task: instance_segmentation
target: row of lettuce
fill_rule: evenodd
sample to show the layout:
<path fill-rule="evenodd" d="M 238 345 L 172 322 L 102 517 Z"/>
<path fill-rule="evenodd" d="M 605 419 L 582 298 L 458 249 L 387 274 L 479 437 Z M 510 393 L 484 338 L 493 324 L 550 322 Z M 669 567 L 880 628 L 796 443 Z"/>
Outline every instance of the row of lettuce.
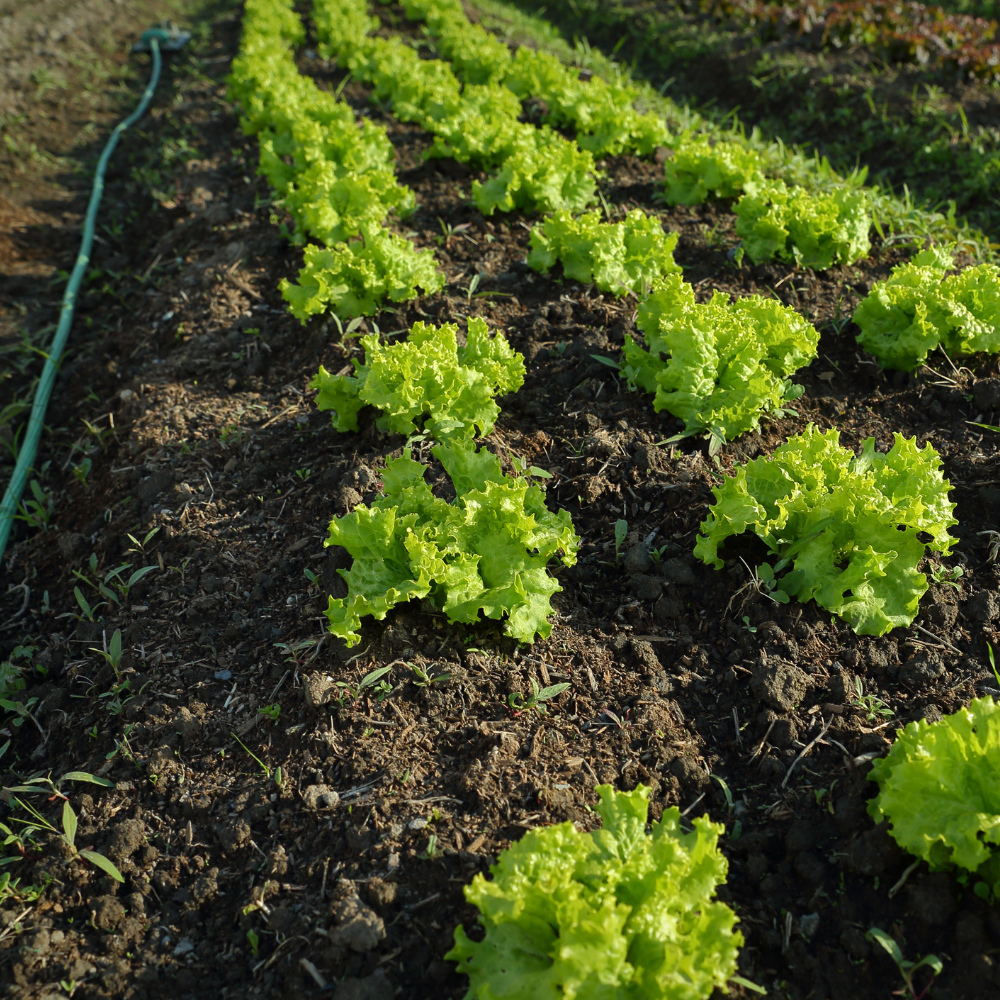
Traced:
<path fill-rule="evenodd" d="M 371 35 L 377 25 L 361 0 L 317 0 L 313 14 L 323 54 L 345 64 L 400 116 L 434 135 L 430 156 L 450 156 L 496 173 L 473 189 L 480 210 L 550 212 L 532 231 L 528 265 L 543 273 L 560 264 L 563 274 L 614 295 L 636 294 L 642 343 L 629 336 L 617 368 L 630 385 L 654 394 L 653 406 L 684 421 L 684 434 L 707 433 L 718 444 L 758 427 L 763 415 L 779 416 L 801 390 L 789 378 L 817 356 L 819 332 L 794 310 L 760 296 L 699 303 L 672 256 L 677 237 L 639 209 L 614 223 L 584 210 L 596 194 L 594 157 L 624 150 L 644 154 L 669 141 L 657 116 L 638 111 L 629 85 L 580 77 L 553 57 L 521 48 L 515 53 L 469 20 L 453 0 L 410 0 L 403 5 L 449 61 L 420 58 L 411 45 Z M 383 618 L 396 604 L 426 598 L 452 622 L 502 619 L 507 634 L 524 643 L 550 634 L 551 597 L 561 588 L 547 568 L 554 556 L 572 566 L 580 543 L 567 510 L 548 511 L 539 471 L 513 458 L 510 475 L 476 438 L 490 433 L 500 412 L 496 397 L 520 389 L 525 362 L 502 335 L 474 317 L 460 346 L 457 326 L 415 324 L 405 339 L 386 345 L 377 333 L 362 338 L 365 356 L 349 375 L 320 370 L 312 383 L 338 431 L 358 431 L 362 409 L 374 407 L 378 429 L 409 437 L 402 456 L 387 462 L 380 498 L 332 521 L 327 544 L 343 546 L 352 558 L 346 598 L 329 601 L 329 630 L 354 646 L 364 617 Z M 614 985 L 654 997 L 704 997 L 734 978 L 741 939 L 733 910 L 712 898 L 728 872 L 717 842 L 723 827 L 700 817 L 687 832 L 675 807 L 647 834 L 648 791 L 640 786 L 631 794 L 600 788 L 603 829 L 582 835 L 571 823 L 533 831 L 502 854 L 489 882 L 478 876 L 466 890 L 486 933 L 478 943 L 458 928 L 451 957 L 470 978 L 470 998 L 541 989 L 579 995 Z M 935 450 L 898 436 L 887 454 L 866 440 L 859 455 L 839 444 L 838 434 L 809 428 L 773 453 L 739 468 L 720 487 L 695 545 L 695 556 L 721 569 L 720 545 L 750 530 L 774 555 L 756 573 L 774 601 L 812 600 L 872 636 L 912 622 L 928 580 L 917 568 L 927 551 L 949 553 L 954 510 Z M 386 218 L 414 210 L 413 193 L 396 181 L 386 131 L 354 116 L 347 105 L 297 71 L 293 54 L 305 35 L 287 0 L 247 0 L 242 51 L 231 82 L 247 131 L 259 137 L 263 172 L 294 219 L 298 238 L 313 237 L 300 279 L 282 290 L 300 319 L 329 309 L 346 318 L 444 286 L 430 254 L 386 228 Z M 752 260 L 781 257 L 818 268 L 855 260 L 869 251 L 865 191 L 849 184 L 820 195 L 765 178 L 762 159 L 749 148 L 689 136 L 674 144 L 666 181 L 667 199 L 686 203 L 738 195 L 738 231 Z M 931 863 L 975 870 L 986 895 L 998 891 L 988 796 L 953 795 L 929 819 L 920 790 L 945 779 L 947 767 L 997 753 L 1000 714 L 989 698 L 935 724 L 913 723 L 871 775 L 881 786 L 872 815 L 889 819 L 899 844 Z M 955 354 L 1000 350 L 1000 275 L 991 264 L 955 273 L 950 251 L 931 247 L 876 286 L 855 312 L 860 343 L 888 366 L 911 371 L 938 347 Z M 413 458 L 412 443 L 427 438 L 455 496 L 447 502 L 427 483 L 428 465 Z M 519 119 L 529 96 L 543 100 L 546 120 L 540 129 Z M 573 144 L 551 126 L 577 133 Z"/>
<path fill-rule="evenodd" d="M 711 197 L 736 198 L 737 229 L 745 254 L 755 263 L 774 258 L 820 269 L 856 261 L 868 254 L 872 212 L 860 175 L 820 193 L 767 176 L 767 158 L 749 144 L 690 133 L 671 136 L 660 114 L 637 110 L 639 87 L 594 76 L 587 81 L 552 55 L 523 46 L 512 55 L 507 45 L 467 18 L 458 0 L 409 0 L 403 7 L 410 18 L 424 21 L 429 37 L 445 59 L 426 59 L 401 37 L 377 37 L 378 19 L 369 15 L 367 0 L 316 0 L 313 9 L 319 52 L 374 88 L 373 98 L 388 105 L 397 119 L 416 123 L 434 137 L 426 158 L 448 157 L 491 173 L 485 181 L 473 180 L 472 199 L 484 214 L 519 210 L 527 213 L 580 212 L 598 200 L 596 156 L 625 152 L 644 155 L 669 146 L 663 195 L 668 203 L 692 205 Z M 413 192 L 394 177 L 392 147 L 383 128 L 355 117 L 349 105 L 296 70 L 295 49 L 304 39 L 303 25 L 286 0 L 256 0 L 248 4 L 244 42 L 231 77 L 230 95 L 243 108 L 243 128 L 260 139 L 260 168 L 292 217 L 297 241 L 311 239 L 297 283 L 285 282 L 281 288 L 291 310 L 301 321 L 331 309 L 342 318 L 374 314 L 383 303 L 438 292 L 445 282 L 430 253 L 384 227 L 390 213 L 404 219 L 415 207 Z M 541 100 L 544 111 L 541 127 L 521 120 L 526 100 Z M 556 128 L 575 133 L 575 143 Z"/>

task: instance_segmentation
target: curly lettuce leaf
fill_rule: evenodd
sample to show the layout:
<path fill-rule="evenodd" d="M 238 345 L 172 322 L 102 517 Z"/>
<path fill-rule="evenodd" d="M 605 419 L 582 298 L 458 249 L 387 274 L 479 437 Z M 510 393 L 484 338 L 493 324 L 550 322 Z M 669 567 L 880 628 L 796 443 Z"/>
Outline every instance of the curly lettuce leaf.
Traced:
<path fill-rule="evenodd" d="M 860 189 L 843 187 L 824 193 L 812 192 L 800 187 L 790 187 L 780 180 L 765 182 L 761 178 L 759 183 L 751 184 L 736 206 L 737 221 L 736 232 L 741 237 L 746 254 L 755 264 L 774 258 L 792 261 L 797 265 L 822 270 L 837 264 L 850 264 L 865 257 L 870 249 L 869 232 L 871 223 L 867 193 Z"/>
<path fill-rule="evenodd" d="M 417 321 L 405 340 L 382 345 L 377 334 L 361 338 L 365 353 L 364 365 L 355 360 L 354 376 L 332 376 L 321 366 L 310 386 L 318 390 L 317 405 L 320 410 L 333 410 L 333 424 L 338 431 L 357 431 L 357 414 L 364 405 L 371 405 L 383 411 L 376 424 L 380 430 L 407 435 L 417 432 L 422 421 L 423 429 L 442 441 L 455 436 L 468 437 L 490 433 L 500 410 L 493 397 L 515 391 L 524 383 L 524 358 L 511 348 L 502 332 L 491 338 L 485 321 L 479 317 L 469 318 L 466 345 L 459 347 L 457 340 L 458 327 L 452 323 L 437 327 Z"/>
<path fill-rule="evenodd" d="M 502 997 L 630 996 L 703 1000 L 733 974 L 742 937 L 734 928 L 738 918 L 728 906 L 712 900 L 718 885 L 726 880 L 727 864 L 716 843 L 723 828 L 704 817 L 695 818 L 691 834 L 681 831 L 679 809 L 669 808 L 646 835 L 649 789 L 641 785 L 628 794 L 606 785 L 598 788 L 603 829 L 581 834 L 571 822 L 530 831 L 504 851 L 491 870 L 491 881 L 478 874 L 465 890 L 466 898 L 480 910 L 479 922 L 486 932 L 482 942 L 473 942 L 459 925 L 454 946 L 447 955 L 471 981 L 465 1000 L 495 1000 Z"/>
<path fill-rule="evenodd" d="M 950 354 L 966 355 L 981 351 L 995 353 L 1000 351 L 1000 268 L 992 264 L 982 264 L 951 275 L 945 273 L 955 266 L 950 249 L 931 247 L 917 254 L 912 261 L 895 267 L 889 278 L 876 284 L 854 312 L 854 321 L 859 327 L 858 344 L 877 357 L 882 367 L 911 371 L 925 362 L 929 353 L 940 345 Z"/>
<path fill-rule="evenodd" d="M 638 111 L 634 106 L 640 91 L 627 84 L 598 77 L 581 80 L 578 70 L 564 64 L 555 56 L 521 45 L 503 82 L 523 101 L 533 97 L 545 102 L 544 122 L 576 132 L 579 146 L 597 156 L 616 155 L 627 151 L 643 157 L 669 141 L 669 132 L 663 119 L 655 113 Z"/>
<path fill-rule="evenodd" d="M 500 83 L 510 70 L 512 55 L 507 45 L 480 25 L 469 22 L 460 0 L 403 0 L 403 7 L 407 18 L 426 22 L 428 33 L 435 39 L 438 51 L 451 62 L 458 77 L 468 84 Z"/>
<path fill-rule="evenodd" d="M 902 848 L 936 868 L 952 865 L 971 871 L 994 866 L 1000 852 L 1000 788 L 994 778 L 1000 765 L 1000 706 L 990 697 L 973 700 L 967 707 L 932 723 L 922 720 L 909 723 L 898 735 L 886 757 L 875 761 L 868 777 L 879 784 L 879 794 L 869 802 L 868 812 L 876 822 L 889 820 L 889 832 Z"/>
<path fill-rule="evenodd" d="M 415 122 L 436 136 L 428 157 L 448 156 L 495 172 L 486 182 L 473 181 L 473 197 L 478 209 L 488 216 L 497 210 L 542 213 L 563 209 L 581 211 L 596 200 L 594 156 L 545 125 L 540 129 L 519 120 L 521 104 L 512 92 L 495 79 L 497 48 L 483 44 L 482 29 L 471 32 L 469 46 L 457 42 L 462 57 L 457 65 L 438 59 L 422 59 L 417 51 L 398 36 L 386 40 L 361 33 L 370 29 L 365 0 L 315 0 L 314 15 L 322 55 L 346 60 L 354 76 L 374 85 L 376 99 L 391 103 L 394 115 L 401 120 Z M 457 9 L 448 5 L 409 4 L 412 16 L 435 16 L 434 24 L 449 26 L 445 35 L 454 42 Z M 477 44 L 489 63 L 481 72 L 474 69 Z M 456 75 L 456 67 L 468 70 L 465 87 Z M 345 24 L 337 19 L 343 13 Z"/>
<path fill-rule="evenodd" d="M 383 483 L 385 494 L 369 507 L 363 504 L 331 523 L 327 545 L 343 545 L 354 560 L 351 570 L 340 570 L 349 587 L 347 599 L 330 599 L 327 613 L 330 631 L 351 646 L 360 641 L 360 619 L 368 614 L 381 620 L 393 606 L 415 597 L 428 597 L 454 622 L 474 623 L 481 615 L 504 621 L 504 632 L 524 643 L 550 634 L 551 596 L 562 588 L 546 569 L 549 560 L 560 554 L 564 565 L 574 565 L 579 543 L 568 511 L 550 512 L 538 485 L 503 475 L 495 457 L 464 442 L 434 447 L 433 451 L 456 486 L 456 499 L 450 504 L 434 496 L 423 477 L 426 467 L 405 456 L 388 463 Z"/>
<path fill-rule="evenodd" d="M 557 211 L 531 229 L 531 249 L 527 257 L 528 266 L 545 273 L 560 259 L 566 277 L 585 283 L 594 282 L 600 290 L 619 296 L 632 292 L 640 296 L 659 284 L 667 274 L 680 274 L 680 268 L 672 258 L 678 236 L 674 233 L 665 233 L 658 219 L 647 215 L 640 209 L 631 210 L 621 223 L 601 223 L 599 212 L 588 212 L 575 219 L 569 211 Z"/>
<path fill-rule="evenodd" d="M 816 356 L 819 335 L 815 328 L 796 312 L 772 299 L 750 296 L 730 303 L 725 295 L 716 292 L 709 304 L 696 304 L 692 288 L 677 275 L 670 275 L 639 306 L 637 324 L 646 337 L 647 351 L 627 337 L 621 370 L 630 383 L 655 393 L 654 411 L 666 410 L 685 421 L 685 434 L 708 429 L 719 441 L 728 441 L 758 426 L 761 415 L 778 410 L 794 390 L 785 379 Z"/>
<path fill-rule="evenodd" d="M 470 23 L 460 0 L 403 0 L 407 18 L 424 21 L 442 56 L 450 61 L 458 78 L 468 85 L 502 83 L 522 100 L 535 98 L 545 102 L 544 122 L 575 131 L 579 145 L 597 156 L 618 154 L 625 152 L 647 155 L 670 139 L 664 120 L 657 114 L 640 112 L 634 107 L 640 91 L 630 85 L 597 77 L 584 81 L 577 70 L 551 55 L 522 45 L 513 57 L 506 44 L 479 25 Z"/>
<path fill-rule="evenodd" d="M 502 161 L 499 171 L 485 182 L 472 181 L 472 195 L 477 208 L 486 216 L 492 215 L 495 210 L 508 212 L 519 209 L 529 213 L 546 213 L 564 209 L 575 212 L 583 211 L 596 197 L 595 167 L 592 153 L 581 150 L 545 126 L 539 129 L 518 122 L 512 147 Z"/>
<path fill-rule="evenodd" d="M 665 163 L 665 195 L 668 204 L 696 205 L 706 201 L 709 197 L 722 198 L 734 197 L 762 180 L 763 158 L 751 149 L 736 142 L 721 142 L 709 137 L 691 135 L 686 133 L 677 141 L 672 158 Z"/>
<path fill-rule="evenodd" d="M 343 319 L 361 315 L 374 315 L 387 299 L 397 302 L 416 297 L 420 288 L 426 294 L 433 294 L 444 286 L 444 276 L 436 269 L 432 251 L 425 249 L 419 250 L 408 240 L 382 227 L 364 226 L 361 231 L 362 239 L 328 248 L 308 244 L 304 251 L 304 264 L 298 275 L 298 284 L 283 278 L 279 285 L 282 296 L 289 305 L 289 311 L 304 324 L 310 316 L 332 311 Z"/>
<path fill-rule="evenodd" d="M 947 529 L 956 522 L 938 454 L 929 443 L 922 449 L 897 433 L 892 449 L 884 454 L 875 451 L 873 438 L 864 442 L 860 456 L 840 446 L 837 430 L 821 433 L 813 426 L 779 447 L 771 457 L 756 459 L 740 467 L 713 491 L 716 498 L 695 542 L 695 556 L 718 569 L 724 565 L 718 550 L 727 539 L 751 531 L 762 539 L 777 559 L 761 576 L 773 580 L 774 594 L 781 599 L 815 600 L 818 605 L 848 621 L 858 634 L 877 635 L 912 622 L 927 586 L 926 576 L 916 570 L 927 549 L 946 554 L 955 541 Z M 929 542 L 921 541 L 921 532 L 930 536 Z"/>
<path fill-rule="evenodd" d="M 304 37 L 302 25 L 287 0 L 274 0 L 268 3 L 252 2 L 246 5 L 240 54 L 235 58 L 229 80 L 229 97 L 241 105 L 244 132 L 259 135 L 259 166 L 295 222 L 297 243 L 310 236 L 330 246 L 355 235 L 366 225 L 378 224 L 392 211 L 403 217 L 415 208 L 414 192 L 397 182 L 393 166 L 394 152 L 384 127 L 356 119 L 352 108 L 318 87 L 314 80 L 299 73 L 294 60 L 294 49 Z"/>

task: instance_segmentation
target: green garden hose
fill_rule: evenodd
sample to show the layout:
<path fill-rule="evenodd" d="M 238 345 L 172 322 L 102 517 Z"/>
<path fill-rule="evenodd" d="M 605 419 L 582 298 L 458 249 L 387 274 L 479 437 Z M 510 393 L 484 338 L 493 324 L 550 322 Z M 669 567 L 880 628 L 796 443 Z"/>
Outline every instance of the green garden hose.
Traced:
<path fill-rule="evenodd" d="M 97 216 L 103 192 L 106 167 L 122 133 L 139 119 L 146 111 L 160 78 L 162 61 L 161 50 L 178 50 L 190 36 L 167 26 L 152 28 L 145 32 L 133 51 L 150 51 L 153 62 L 151 77 L 134 112 L 116 126 L 104 148 L 96 169 L 91 196 L 84 223 L 82 241 L 75 265 L 64 292 L 59 321 L 36 391 L 32 409 L 14 471 L 0 507 L 0 563 L 3 557 L 22 493 L 35 459 L 44 424 L 45 415 L 57 374 L 59 362 L 65 349 L 72 322 L 78 290 L 89 264 Z"/>

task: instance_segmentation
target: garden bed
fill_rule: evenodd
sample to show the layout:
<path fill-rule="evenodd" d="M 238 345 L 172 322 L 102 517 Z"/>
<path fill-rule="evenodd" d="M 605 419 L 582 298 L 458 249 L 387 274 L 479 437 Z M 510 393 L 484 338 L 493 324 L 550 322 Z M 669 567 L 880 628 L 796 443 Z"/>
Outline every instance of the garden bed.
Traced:
<path fill-rule="evenodd" d="M 776 997 L 880 1000 L 901 984 L 891 959 L 864 936 L 875 924 L 895 935 L 908 960 L 933 951 L 946 962 L 932 996 L 968 1000 L 996 995 L 1000 918 L 950 876 L 916 868 L 866 815 L 869 762 L 886 750 L 898 725 L 952 711 L 995 683 L 986 659 L 1000 609 L 994 528 L 1000 481 L 994 435 L 968 422 L 996 423 L 1000 402 L 996 359 L 976 357 L 958 371 L 940 356 L 914 377 L 882 371 L 858 347 L 848 317 L 869 288 L 907 256 L 898 246 L 878 247 L 860 264 L 817 274 L 778 264 L 736 266 L 732 204 L 666 209 L 655 200 L 663 167 L 625 155 L 603 161 L 608 205 L 654 212 L 680 237 L 675 255 L 701 302 L 715 292 L 777 296 L 820 328 L 819 358 L 796 376 L 806 389 L 791 415 L 724 447 L 713 462 L 700 438 L 662 446 L 678 427 L 592 355 L 617 357 L 636 305 L 525 267 L 530 217 L 479 214 L 469 200 L 474 173 L 450 161 L 421 162 L 429 137 L 379 111 L 361 83 L 347 82 L 344 98 L 389 129 L 401 181 L 413 187 L 419 208 L 400 229 L 434 252 L 449 281 L 444 291 L 374 316 L 382 333 L 479 315 L 506 334 L 528 363 L 525 387 L 505 399 L 489 448 L 548 470 L 548 506 L 569 509 L 583 545 L 575 568 L 552 567 L 561 584 L 551 638 L 520 648 L 493 622 L 457 627 L 416 601 L 364 626 L 360 645 L 349 650 L 324 632 L 326 595 L 344 596 L 343 557 L 322 547 L 329 519 L 376 497 L 385 460 L 400 455 L 405 439 L 382 434 L 364 414 L 359 434 L 335 433 L 307 386 L 318 365 L 341 372 L 360 349 L 328 319 L 302 326 L 286 313 L 277 282 L 298 272 L 302 251 L 290 245 L 223 88 L 240 29 L 234 12 L 214 20 L 197 72 L 178 73 L 115 160 L 104 205 L 113 229 L 100 245 L 47 424 L 54 428 L 37 463 L 54 508 L 46 523 L 17 530 L 7 554 L 0 651 L 38 667 L 19 696 L 34 716 L 13 727 L 0 772 L 6 786 L 39 772 L 88 771 L 114 786 L 64 785 L 80 821 L 76 844 L 103 852 L 122 870 L 122 885 L 76 858 L 54 834 L 4 871 L 21 882 L 0 904 L 0 979 L 10 995 L 93 997 L 311 996 L 330 983 L 337 998 L 462 997 L 466 982 L 444 958 L 457 924 L 475 925 L 461 888 L 528 828 L 568 820 L 594 827 L 595 784 L 650 785 L 654 817 L 670 806 L 725 822 L 730 875 L 719 896 L 735 908 L 746 940 L 739 973 Z M 849 448 L 872 436 L 884 451 L 897 431 L 938 449 L 956 501 L 958 583 L 932 584 L 913 627 L 862 638 L 812 605 L 777 605 L 759 592 L 740 560 L 756 553 L 730 545 L 720 573 L 692 559 L 694 538 L 722 475 L 812 424 L 837 428 Z M 52 322 L 60 289 L 20 294 L 26 328 Z M 126 689 L 93 650 L 122 630 Z M 534 683 L 571 685 L 541 713 L 523 705 Z M 299 68 L 335 89 L 344 75 L 303 50 Z M 47 238 L 42 229 L 12 243 L 26 261 Z M 4 405 L 27 390 L 30 367 L 6 381 Z M 336 692 L 384 666 L 390 672 L 353 696 Z M 654 535 L 663 557 L 651 565 L 635 543 Z M 156 567 L 125 593 L 115 584 L 145 565 Z M 7 793 L 0 821 L 27 816 Z M 110 599 L 92 585 L 126 562 L 131 568 L 107 580 Z M 55 822 L 60 803 L 27 797 Z M 626 519 L 628 534 L 617 554 L 613 526 Z"/>

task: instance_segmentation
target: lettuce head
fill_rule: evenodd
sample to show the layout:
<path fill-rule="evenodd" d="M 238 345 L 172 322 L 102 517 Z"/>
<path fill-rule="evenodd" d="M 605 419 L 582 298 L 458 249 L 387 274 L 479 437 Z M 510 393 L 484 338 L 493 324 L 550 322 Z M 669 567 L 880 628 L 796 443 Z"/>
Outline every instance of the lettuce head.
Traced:
<path fill-rule="evenodd" d="M 724 564 L 718 549 L 727 539 L 751 531 L 764 541 L 775 559 L 758 567 L 758 574 L 779 601 L 814 599 L 818 605 L 848 621 L 858 634 L 881 635 L 895 627 L 910 625 L 928 585 L 926 576 L 917 569 L 927 549 L 947 554 L 956 540 L 948 534 L 955 505 L 948 500 L 950 484 L 942 475 L 940 458 L 930 443 L 921 449 L 897 433 L 889 453 L 876 452 L 874 438 L 865 439 L 859 455 L 840 445 L 837 430 L 821 433 L 811 424 L 804 433 L 790 439 L 769 457 L 755 459 L 738 468 L 713 491 L 716 499 L 700 529 L 693 553 L 719 570 Z"/>
<path fill-rule="evenodd" d="M 459 925 L 454 946 L 447 955 L 470 980 L 466 1000 L 536 999 L 541 1000 L 601 1000 L 616 997 L 638 1000 L 704 1000 L 734 974 L 742 936 L 734 928 L 738 918 L 728 906 L 713 899 L 717 886 L 726 880 L 727 862 L 717 846 L 723 827 L 702 816 L 694 820 L 692 833 L 682 831 L 679 810 L 671 807 L 647 834 L 648 788 L 641 786 L 625 794 L 605 784 L 597 787 L 602 829 L 582 834 L 569 822 L 530 831 L 500 855 L 489 880 L 478 874 L 464 893 L 479 910 L 484 939 L 474 943 Z"/>
<path fill-rule="evenodd" d="M 972 701 L 969 706 L 932 723 L 921 720 L 909 723 L 898 735 L 887 756 L 875 762 L 868 777 L 879 784 L 879 794 L 869 802 L 868 811 L 876 822 L 888 820 L 890 834 L 904 850 L 938 868 L 953 866 L 981 874 L 994 894 L 1000 894 L 1000 787 L 995 779 L 1000 767 L 1000 706 L 990 696 Z"/>

